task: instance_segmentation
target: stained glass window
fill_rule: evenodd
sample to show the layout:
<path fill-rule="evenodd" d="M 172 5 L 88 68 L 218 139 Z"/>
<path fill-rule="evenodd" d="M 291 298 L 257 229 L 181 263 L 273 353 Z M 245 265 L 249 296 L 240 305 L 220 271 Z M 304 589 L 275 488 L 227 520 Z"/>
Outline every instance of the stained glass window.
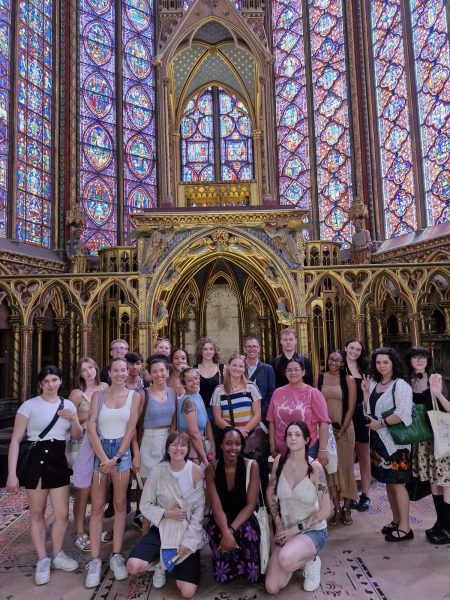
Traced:
<path fill-rule="evenodd" d="M 122 6 L 122 24 L 124 56 L 123 63 L 123 91 L 124 111 L 123 118 L 124 158 L 124 211 L 125 233 L 129 232 L 133 227 L 128 216 L 134 212 L 156 205 L 156 172 L 155 107 L 155 75 L 152 59 L 154 48 L 153 0 L 124 0 Z"/>
<path fill-rule="evenodd" d="M 346 79 L 346 63 L 345 59 L 343 1 L 317 0 L 309 0 L 309 21 L 311 45 L 311 59 L 314 119 L 316 147 L 318 201 L 320 232 L 320 238 L 337 241 L 348 246 L 351 236 L 348 210 L 351 204 L 352 184 L 351 154 L 349 120 L 349 98 Z"/>
<path fill-rule="evenodd" d="M 427 213 L 427 225 L 434 225 L 450 219 L 450 53 L 446 15 L 445 0 L 435 0 L 426 2 L 417 0 L 410 0 L 416 75 L 418 105 L 424 176 L 425 201 Z"/>
<path fill-rule="evenodd" d="M 181 121 L 181 145 L 182 167 L 182 180 L 186 182 L 201 181 L 211 181 L 215 180 L 214 159 L 213 104 L 212 88 L 208 89 L 193 97 L 186 106 Z"/>
<path fill-rule="evenodd" d="M 237 96 L 231 95 L 221 89 L 219 93 L 220 122 L 221 164 L 221 177 L 223 181 L 244 180 L 251 180 L 253 176 L 252 133 L 252 124 L 246 108 Z"/>
<path fill-rule="evenodd" d="M 223 180 L 221 181 L 252 180 L 253 174 L 252 123 L 246 107 L 242 101 L 235 95 L 231 95 L 222 88 L 212 87 L 191 98 L 184 109 L 181 121 L 181 144 L 182 180 L 186 182 Z M 218 132 L 219 151 L 214 141 L 215 132 Z"/>
<path fill-rule="evenodd" d="M 311 201 L 310 162 L 308 142 L 308 109 L 307 104 L 304 41 L 302 0 L 274 0 L 272 4 L 275 71 L 276 115 L 279 171 L 279 187 L 280 203 L 285 204 L 291 203 L 305 209 L 310 209 Z"/>
<path fill-rule="evenodd" d="M 52 121 L 53 69 L 52 0 L 21 0 L 18 5 L 18 105 L 17 128 L 17 175 L 16 235 L 18 240 L 45 247 L 51 247 L 52 202 L 53 195 L 52 182 Z"/>
<path fill-rule="evenodd" d="M 385 234 L 387 238 L 393 237 L 413 231 L 416 227 L 416 214 L 414 180 L 407 87 L 400 0 L 372 0 L 371 5 L 373 53 L 376 93 L 378 129 L 385 227 Z"/>
<path fill-rule="evenodd" d="M 10 0 L 0 0 L 0 237 L 6 237 L 7 219 L 7 212 L 8 156 L 9 134 L 8 128 L 9 110 L 10 72 L 10 56 L 11 24 L 11 5 Z"/>
<path fill-rule="evenodd" d="M 86 226 L 83 231 L 83 239 L 90 253 L 96 253 L 101 248 L 116 244 L 117 238 L 116 226 L 117 210 L 116 179 L 116 132 L 114 30 L 115 16 L 115 8 L 113 0 L 81 0 L 79 8 L 80 52 L 79 57 L 80 89 L 81 93 L 79 114 L 80 182 L 80 196 L 86 219 Z"/>

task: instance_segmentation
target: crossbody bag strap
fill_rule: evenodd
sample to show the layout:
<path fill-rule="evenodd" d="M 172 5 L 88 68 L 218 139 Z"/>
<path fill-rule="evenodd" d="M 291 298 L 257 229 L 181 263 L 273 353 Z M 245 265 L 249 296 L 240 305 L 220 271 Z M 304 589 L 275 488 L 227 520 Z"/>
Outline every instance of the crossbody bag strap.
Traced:
<path fill-rule="evenodd" d="M 395 396 L 395 392 L 396 386 L 398 380 L 397 378 L 394 382 L 392 389 L 392 396 L 394 408 L 394 412 L 396 408 Z"/>
<path fill-rule="evenodd" d="M 99 418 L 100 412 L 104 402 L 104 390 L 99 390 L 99 397 L 97 410 L 96 431 L 99 438 L 101 440 L 103 439 L 99 428 Z"/>
<path fill-rule="evenodd" d="M 230 419 L 232 427 L 236 427 L 235 426 L 234 414 L 231 400 L 229 394 L 226 394 L 229 410 L 230 415 Z"/>
<path fill-rule="evenodd" d="M 64 409 L 64 398 L 60 397 L 59 396 L 60 403 L 51 421 L 43 431 L 38 436 L 41 441 L 49 432 L 53 427 L 59 418 L 58 412 Z"/>

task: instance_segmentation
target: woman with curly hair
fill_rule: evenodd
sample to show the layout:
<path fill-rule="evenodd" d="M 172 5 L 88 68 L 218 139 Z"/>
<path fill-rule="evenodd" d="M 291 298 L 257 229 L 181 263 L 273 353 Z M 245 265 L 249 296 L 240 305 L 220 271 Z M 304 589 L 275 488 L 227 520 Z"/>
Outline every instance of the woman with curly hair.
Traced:
<path fill-rule="evenodd" d="M 439 545 L 450 543 L 450 457 L 435 460 L 434 453 L 434 441 L 430 440 L 417 443 L 412 445 L 412 473 L 414 477 L 418 477 L 421 481 L 430 481 L 433 500 L 436 510 L 437 520 L 434 526 L 426 531 L 426 536 L 431 543 Z M 415 404 L 423 404 L 428 410 L 432 410 L 432 394 L 437 399 L 440 409 L 450 413 L 450 405 L 447 388 L 441 375 L 433 372 L 431 357 L 425 348 L 417 346 L 409 349 L 404 357 L 407 370 L 407 380 L 411 382 L 413 393 L 413 400 Z"/>
<path fill-rule="evenodd" d="M 371 355 L 372 381 L 368 376 L 364 376 L 362 386 L 365 407 L 370 435 L 371 469 L 373 477 L 378 481 L 386 484 L 386 489 L 393 517 L 391 523 L 381 529 L 387 542 L 400 542 L 413 539 L 414 535 L 409 523 L 409 497 L 405 485 L 410 476 L 410 445 L 396 445 L 387 426 L 402 422 L 408 427 L 412 422 L 412 387 L 402 379 L 402 362 L 394 349 L 387 347 L 376 349 Z M 384 419 L 382 414 L 394 408 L 394 412 Z"/>

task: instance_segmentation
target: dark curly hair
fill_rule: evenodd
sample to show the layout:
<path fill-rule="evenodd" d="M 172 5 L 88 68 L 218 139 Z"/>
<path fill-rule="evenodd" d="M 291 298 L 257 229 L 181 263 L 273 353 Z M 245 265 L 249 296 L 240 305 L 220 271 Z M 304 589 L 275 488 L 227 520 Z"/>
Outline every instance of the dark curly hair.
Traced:
<path fill-rule="evenodd" d="M 379 372 L 376 367 L 376 360 L 377 356 L 382 355 L 387 355 L 393 364 L 393 368 L 392 379 L 403 378 L 403 365 L 401 360 L 398 354 L 393 348 L 389 347 L 381 347 L 383 348 L 378 348 L 372 352 L 371 359 L 371 374 L 373 378 L 376 382 L 380 382 L 382 380 L 382 376 Z"/>
<path fill-rule="evenodd" d="M 295 426 L 299 427 L 302 432 L 305 442 L 305 457 L 307 461 L 308 465 L 307 472 L 307 476 L 310 477 L 312 470 L 311 462 L 308 457 L 309 457 L 309 447 L 311 439 L 310 431 L 306 423 L 300 420 L 289 422 L 286 428 L 284 434 L 284 440 L 286 441 L 287 437 L 287 433 L 290 427 Z M 285 453 L 281 455 L 278 464 L 275 476 L 276 483 L 275 484 L 275 495 L 277 494 L 277 490 L 279 478 L 281 474 L 283 468 L 289 456 L 290 452 L 289 448 L 287 448 Z"/>

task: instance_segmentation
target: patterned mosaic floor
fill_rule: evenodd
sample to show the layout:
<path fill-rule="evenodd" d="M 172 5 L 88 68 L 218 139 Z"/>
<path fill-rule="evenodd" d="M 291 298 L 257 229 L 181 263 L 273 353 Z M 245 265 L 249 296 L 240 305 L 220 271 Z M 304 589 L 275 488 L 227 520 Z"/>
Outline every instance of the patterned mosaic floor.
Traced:
<path fill-rule="evenodd" d="M 336 598 L 347 600 L 424 600 L 450 600 L 450 571 L 448 567 L 449 547 L 434 547 L 425 541 L 423 531 L 434 522 L 431 498 L 412 504 L 411 519 L 416 536 L 414 541 L 398 545 L 386 543 L 379 532 L 382 525 L 391 519 L 384 486 L 377 485 L 371 490 L 372 504 L 368 513 L 353 513 L 354 525 L 349 527 L 340 526 L 331 528 L 329 541 L 322 553 L 322 575 L 320 588 L 316 592 L 307 594 L 302 591 L 302 573 L 296 573 L 290 584 L 278 597 L 283 600 L 305 597 L 315 600 Z M 69 529 L 65 542 L 65 551 L 79 560 L 81 568 L 74 573 L 53 572 L 49 585 L 36 587 L 33 582 L 35 556 L 29 537 L 29 527 L 25 493 L 10 496 L 0 489 L 0 600 L 27 600 L 31 591 L 33 599 L 58 600 L 133 600 L 137 599 L 168 600 L 179 598 L 174 582 L 170 578 L 162 590 L 152 589 L 152 574 L 119 582 L 114 581 L 105 561 L 100 585 L 94 591 L 83 588 L 84 567 L 90 556 L 73 548 L 73 532 Z M 226 586 L 215 583 L 211 575 L 208 548 L 202 551 L 202 582 L 196 597 L 202 600 L 261 600 L 269 598 L 262 585 L 248 586 L 245 581 L 236 581 Z M 137 540 L 137 532 L 130 526 L 126 532 L 125 551 Z M 106 562 L 111 547 L 105 543 L 102 549 L 102 555 Z M 51 513 L 48 509 L 48 537 L 51 525 Z"/>

